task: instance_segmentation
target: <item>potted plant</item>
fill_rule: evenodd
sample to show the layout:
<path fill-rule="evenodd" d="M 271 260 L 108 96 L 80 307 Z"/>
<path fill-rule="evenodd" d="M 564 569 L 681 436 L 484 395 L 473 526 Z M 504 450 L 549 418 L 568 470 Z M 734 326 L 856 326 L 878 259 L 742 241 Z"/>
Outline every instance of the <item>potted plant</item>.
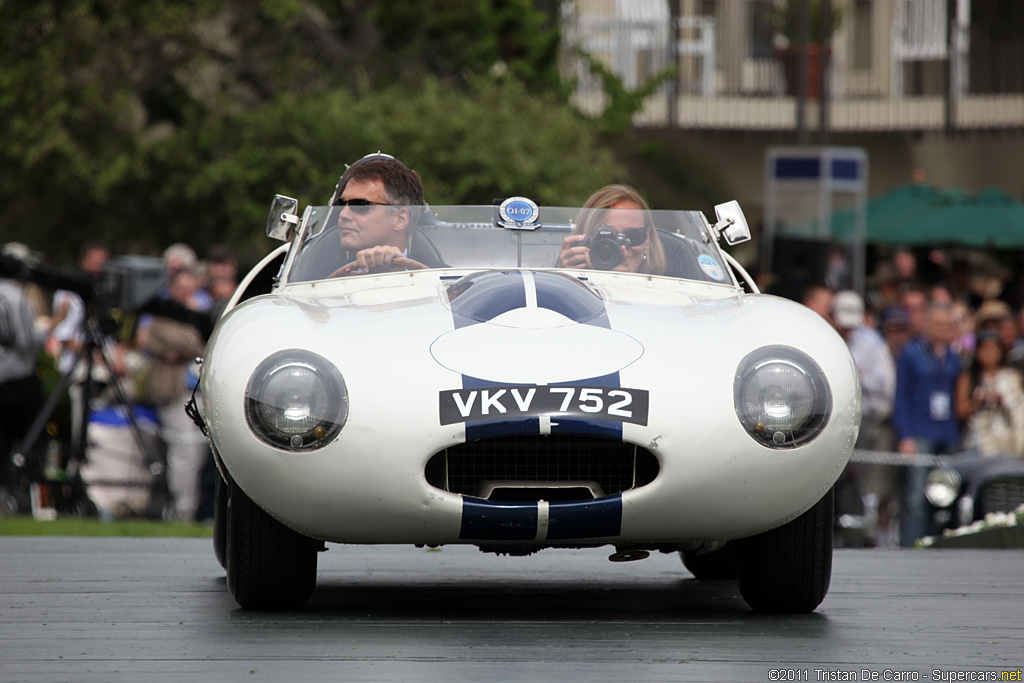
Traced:
<path fill-rule="evenodd" d="M 781 0 L 767 6 L 768 20 L 776 32 L 776 54 L 782 65 L 787 85 L 787 95 L 796 96 L 798 81 L 801 13 L 805 6 L 808 16 L 808 42 L 806 46 L 808 62 L 807 95 L 811 98 L 820 98 L 823 72 L 823 56 L 830 52 L 829 41 L 842 22 L 843 17 L 842 6 L 838 0 L 831 0 L 829 21 L 824 31 L 822 26 L 823 0 Z"/>

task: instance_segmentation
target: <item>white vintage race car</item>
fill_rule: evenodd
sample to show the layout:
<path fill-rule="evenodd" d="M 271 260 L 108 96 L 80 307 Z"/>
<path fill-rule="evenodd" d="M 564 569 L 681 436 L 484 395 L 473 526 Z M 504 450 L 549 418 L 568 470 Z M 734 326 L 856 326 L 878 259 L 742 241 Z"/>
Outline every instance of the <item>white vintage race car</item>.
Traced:
<path fill-rule="evenodd" d="M 286 609 L 301 606 L 314 591 L 318 551 L 331 544 L 471 544 L 489 552 L 525 555 L 546 548 L 615 547 L 611 560 L 642 559 L 652 551 L 677 552 L 697 578 L 732 576 L 753 610 L 811 611 L 827 593 L 831 573 L 833 485 L 851 454 L 860 422 L 860 391 L 854 363 L 841 337 L 819 315 L 791 301 L 762 294 L 719 244 L 749 240 L 748 225 L 735 201 L 717 207 L 715 225 L 698 212 L 652 211 L 637 219 L 656 228 L 669 262 L 664 276 L 604 270 L 623 249 L 612 232 L 599 230 L 590 244 L 594 269 L 556 268 L 563 239 L 583 215 L 579 208 L 540 207 L 521 197 L 497 206 L 407 207 L 416 225 L 406 259 L 396 259 L 394 272 L 361 273 L 341 250 L 336 206 L 310 206 L 299 216 L 295 199 L 276 197 L 267 232 L 287 241 L 247 275 L 211 337 L 201 370 L 203 417 L 220 471 L 214 544 L 231 592 L 243 609 Z"/>

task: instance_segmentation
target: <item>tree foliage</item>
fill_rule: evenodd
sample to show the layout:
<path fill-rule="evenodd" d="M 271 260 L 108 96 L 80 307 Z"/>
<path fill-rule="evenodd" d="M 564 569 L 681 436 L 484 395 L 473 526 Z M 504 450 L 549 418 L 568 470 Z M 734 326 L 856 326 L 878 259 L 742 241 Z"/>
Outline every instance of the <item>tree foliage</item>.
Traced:
<path fill-rule="evenodd" d="M 377 0 L 369 12 L 377 32 L 383 63 L 376 64 L 378 76 L 389 78 L 403 76 L 416 78 L 425 70 L 434 75 L 453 82 L 463 82 L 470 77 L 493 71 L 508 73 L 534 90 L 554 91 L 566 95 L 557 64 L 561 38 L 554 15 L 536 10 L 535 0 L 434 0 L 430 2 L 409 2 L 405 0 Z"/>
<path fill-rule="evenodd" d="M 304 203 L 324 203 L 329 199 L 345 165 L 370 152 L 381 150 L 396 155 L 422 175 L 429 203 L 490 203 L 495 198 L 524 193 L 545 204 L 581 203 L 596 187 L 621 177 L 622 170 L 576 113 L 552 98 L 530 96 L 525 87 L 514 79 L 477 79 L 462 89 L 430 77 L 416 89 L 399 84 L 379 91 L 354 92 L 343 88 L 301 96 L 285 95 L 257 109 L 219 118 L 210 117 L 186 132 L 187 139 L 170 141 L 162 149 L 163 176 L 169 179 L 179 211 L 190 216 L 191 228 L 199 235 L 212 234 L 236 244 L 263 245 L 259 236 L 274 192 L 295 195 Z M 178 149 L 190 150 L 194 156 L 184 156 Z"/>
<path fill-rule="evenodd" d="M 212 243 L 230 243 L 251 263 L 269 246 L 261 235 L 270 198 L 279 191 L 312 203 L 326 201 L 346 163 L 379 149 L 395 154 L 422 174 L 430 203 L 482 202 L 513 194 L 528 194 L 543 204 L 579 203 L 604 182 L 630 180 L 609 150 L 612 135 L 624 126 L 620 115 L 613 126 L 587 119 L 571 108 L 557 65 L 560 40 L 556 15 L 558 0 L 438 0 L 430 2 L 395 0 L 0 0 L 0 159 L 6 171 L 0 175 L 0 224 L 5 240 L 19 240 L 67 264 L 84 239 L 104 237 L 117 252 L 156 253 L 173 241 L 186 241 L 202 252 Z M 624 107 L 634 107 L 643 93 L 625 93 Z"/>
<path fill-rule="evenodd" d="M 668 81 L 676 76 L 679 69 L 675 66 L 667 67 L 634 89 L 628 88 L 622 79 L 607 66 L 581 49 L 577 48 L 577 54 L 584 60 L 592 74 L 598 79 L 607 98 L 607 104 L 597 119 L 598 128 L 609 135 L 622 134 L 632 129 L 633 116 L 641 111 L 646 100 Z"/>

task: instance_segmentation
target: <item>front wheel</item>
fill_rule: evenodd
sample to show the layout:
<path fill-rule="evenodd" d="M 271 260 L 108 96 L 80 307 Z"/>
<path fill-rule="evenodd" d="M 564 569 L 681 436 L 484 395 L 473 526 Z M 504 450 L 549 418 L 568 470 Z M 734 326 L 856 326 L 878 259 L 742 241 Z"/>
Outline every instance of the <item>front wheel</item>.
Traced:
<path fill-rule="evenodd" d="M 283 610 L 299 608 L 308 600 L 315 586 L 318 546 L 318 541 L 300 534 L 280 523 L 252 501 L 233 480 L 228 482 L 226 553 L 227 582 L 229 590 L 241 608 L 249 610 Z"/>
<path fill-rule="evenodd" d="M 221 567 L 226 569 L 227 565 L 226 554 L 228 485 L 218 471 L 215 476 L 213 543 L 215 555 Z"/>
<path fill-rule="evenodd" d="M 820 604 L 829 588 L 832 562 L 834 490 L 830 488 L 822 499 L 800 516 L 782 526 L 736 542 L 738 584 L 741 595 L 752 609 L 759 612 L 811 612 Z"/>

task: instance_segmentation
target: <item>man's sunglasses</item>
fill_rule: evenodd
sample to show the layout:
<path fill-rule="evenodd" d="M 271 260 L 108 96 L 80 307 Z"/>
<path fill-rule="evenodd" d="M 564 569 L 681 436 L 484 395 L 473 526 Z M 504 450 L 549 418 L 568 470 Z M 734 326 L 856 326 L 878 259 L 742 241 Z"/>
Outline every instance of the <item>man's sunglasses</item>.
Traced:
<path fill-rule="evenodd" d="M 336 206 L 348 206 L 354 213 L 361 214 L 365 214 L 369 212 L 373 206 L 377 205 L 384 206 L 388 203 L 377 202 L 361 198 L 355 198 L 353 199 L 338 199 L 335 203 Z"/>
<path fill-rule="evenodd" d="M 626 228 L 618 233 L 623 235 L 631 247 L 640 247 L 648 240 L 648 227 L 634 227 L 632 228 Z M 603 228 L 612 229 L 610 226 L 602 225 L 599 230 Z"/>

